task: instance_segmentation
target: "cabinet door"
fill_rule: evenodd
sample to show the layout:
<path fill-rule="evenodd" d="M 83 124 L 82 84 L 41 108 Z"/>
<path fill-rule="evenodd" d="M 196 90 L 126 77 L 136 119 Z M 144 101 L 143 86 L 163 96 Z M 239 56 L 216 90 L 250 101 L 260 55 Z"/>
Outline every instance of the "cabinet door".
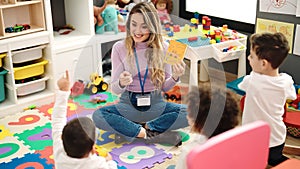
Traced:
<path fill-rule="evenodd" d="M 58 52 L 53 60 L 54 64 L 53 63 L 55 75 L 54 76 L 55 80 L 58 80 L 64 74 L 65 70 L 68 70 L 69 72 L 70 77 L 72 81 L 75 81 L 79 79 L 87 81 L 88 79 L 89 81 L 89 75 L 94 72 L 96 71 L 95 64 L 96 64 L 93 55 L 93 50 L 92 46 L 87 46 L 85 47 L 76 49 L 63 52 L 59 53 Z"/>

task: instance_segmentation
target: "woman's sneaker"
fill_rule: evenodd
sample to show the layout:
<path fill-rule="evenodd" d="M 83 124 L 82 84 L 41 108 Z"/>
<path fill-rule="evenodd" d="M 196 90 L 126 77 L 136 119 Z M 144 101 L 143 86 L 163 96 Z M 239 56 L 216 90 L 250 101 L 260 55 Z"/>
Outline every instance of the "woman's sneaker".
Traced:
<path fill-rule="evenodd" d="M 115 136 L 114 144 L 115 143 L 116 144 L 120 144 L 127 141 L 125 137 L 122 135 L 116 133 Z"/>
<path fill-rule="evenodd" d="M 146 137 L 145 141 L 147 144 L 154 143 L 165 144 L 169 144 L 174 146 L 178 146 L 182 145 L 182 139 L 181 135 L 177 132 L 173 131 L 168 131 L 161 133 L 156 131 L 146 130 L 147 138 Z"/>

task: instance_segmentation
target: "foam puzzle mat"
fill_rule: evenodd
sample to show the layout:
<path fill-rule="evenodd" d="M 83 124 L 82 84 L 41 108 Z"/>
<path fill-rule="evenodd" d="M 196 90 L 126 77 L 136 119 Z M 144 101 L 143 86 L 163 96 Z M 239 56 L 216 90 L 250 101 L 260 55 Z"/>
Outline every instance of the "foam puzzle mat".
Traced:
<path fill-rule="evenodd" d="M 0 168 L 3 169 L 51 169 L 55 168 L 54 164 L 52 147 L 51 122 L 51 116 L 54 103 L 44 105 L 31 110 L 27 110 L 0 119 Z M 104 150 L 112 155 L 113 159 L 118 163 L 118 169 L 134 169 L 153 168 L 156 163 L 163 163 L 167 159 L 171 159 L 174 155 L 178 154 L 178 150 L 173 150 L 171 146 L 165 145 L 159 145 L 153 144 L 147 145 L 141 142 L 137 142 L 118 144 L 118 145 L 114 143 L 114 133 L 101 130 L 98 130 L 98 137 L 96 141 L 98 154 L 99 152 Z M 72 99 L 70 98 L 68 102 L 68 108 L 67 119 L 70 120 L 77 117 L 84 116 L 90 117 L 95 110 L 103 106 L 113 104 L 118 101 L 118 97 L 113 95 L 108 92 L 104 92 L 101 97 L 107 97 L 106 102 L 104 103 L 91 103 L 88 101 L 92 96 L 85 95 Z"/>

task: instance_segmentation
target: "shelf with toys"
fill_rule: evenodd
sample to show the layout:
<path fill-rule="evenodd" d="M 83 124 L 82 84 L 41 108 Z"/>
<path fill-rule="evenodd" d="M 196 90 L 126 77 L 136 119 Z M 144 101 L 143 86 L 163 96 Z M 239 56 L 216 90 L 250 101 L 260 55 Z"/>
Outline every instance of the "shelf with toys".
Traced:
<path fill-rule="evenodd" d="M 0 40 L 0 52 L 3 57 L 1 62 L 2 62 L 1 72 L 5 71 L 5 74 L 1 73 L 3 80 L 0 84 L 1 91 L 0 106 L 0 117 L 22 111 L 24 107 L 26 107 L 30 104 L 42 105 L 42 104 L 51 102 L 54 95 L 52 73 L 52 59 L 49 53 L 49 45 L 50 39 L 49 32 L 45 31 L 37 32 Z"/>
<path fill-rule="evenodd" d="M 225 25 L 221 28 L 212 26 L 210 25 L 211 21 L 208 17 L 204 16 L 202 19 L 202 25 L 199 24 L 199 18 L 192 18 L 190 24 L 187 24 L 183 27 L 176 25 L 165 24 L 164 37 L 168 40 L 175 40 L 188 45 L 185 57 L 191 61 L 190 74 L 190 86 L 194 85 L 198 85 L 198 76 L 200 79 L 200 81 L 208 81 L 209 79 L 207 70 L 208 68 L 208 59 L 213 58 L 219 62 L 224 62 L 232 60 L 238 59 L 238 77 L 244 76 L 246 73 L 246 50 L 247 36 L 236 31 L 228 29 L 227 25 Z M 193 72 L 198 72 L 198 61 L 200 61 L 200 75 Z"/>
<path fill-rule="evenodd" d="M 10 0 L 6 2 L 8 3 L 3 3 L 3 0 L 0 6 L 0 20 L 2 21 L 0 24 L 0 39 L 8 38 L 31 33 L 45 30 L 45 24 L 44 13 L 43 0 L 20 1 L 12 0 Z"/>

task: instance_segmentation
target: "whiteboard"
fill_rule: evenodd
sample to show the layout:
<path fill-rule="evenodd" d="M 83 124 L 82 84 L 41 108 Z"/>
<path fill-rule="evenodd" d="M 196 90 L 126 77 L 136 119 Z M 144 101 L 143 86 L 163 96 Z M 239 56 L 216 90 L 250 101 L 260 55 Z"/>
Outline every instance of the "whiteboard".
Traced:
<path fill-rule="evenodd" d="M 242 22 L 244 23 L 255 24 L 256 16 L 257 0 L 186 0 L 186 11 L 193 12 L 197 12 L 200 14 L 212 16 L 220 18 L 228 19 L 230 20 Z"/>

